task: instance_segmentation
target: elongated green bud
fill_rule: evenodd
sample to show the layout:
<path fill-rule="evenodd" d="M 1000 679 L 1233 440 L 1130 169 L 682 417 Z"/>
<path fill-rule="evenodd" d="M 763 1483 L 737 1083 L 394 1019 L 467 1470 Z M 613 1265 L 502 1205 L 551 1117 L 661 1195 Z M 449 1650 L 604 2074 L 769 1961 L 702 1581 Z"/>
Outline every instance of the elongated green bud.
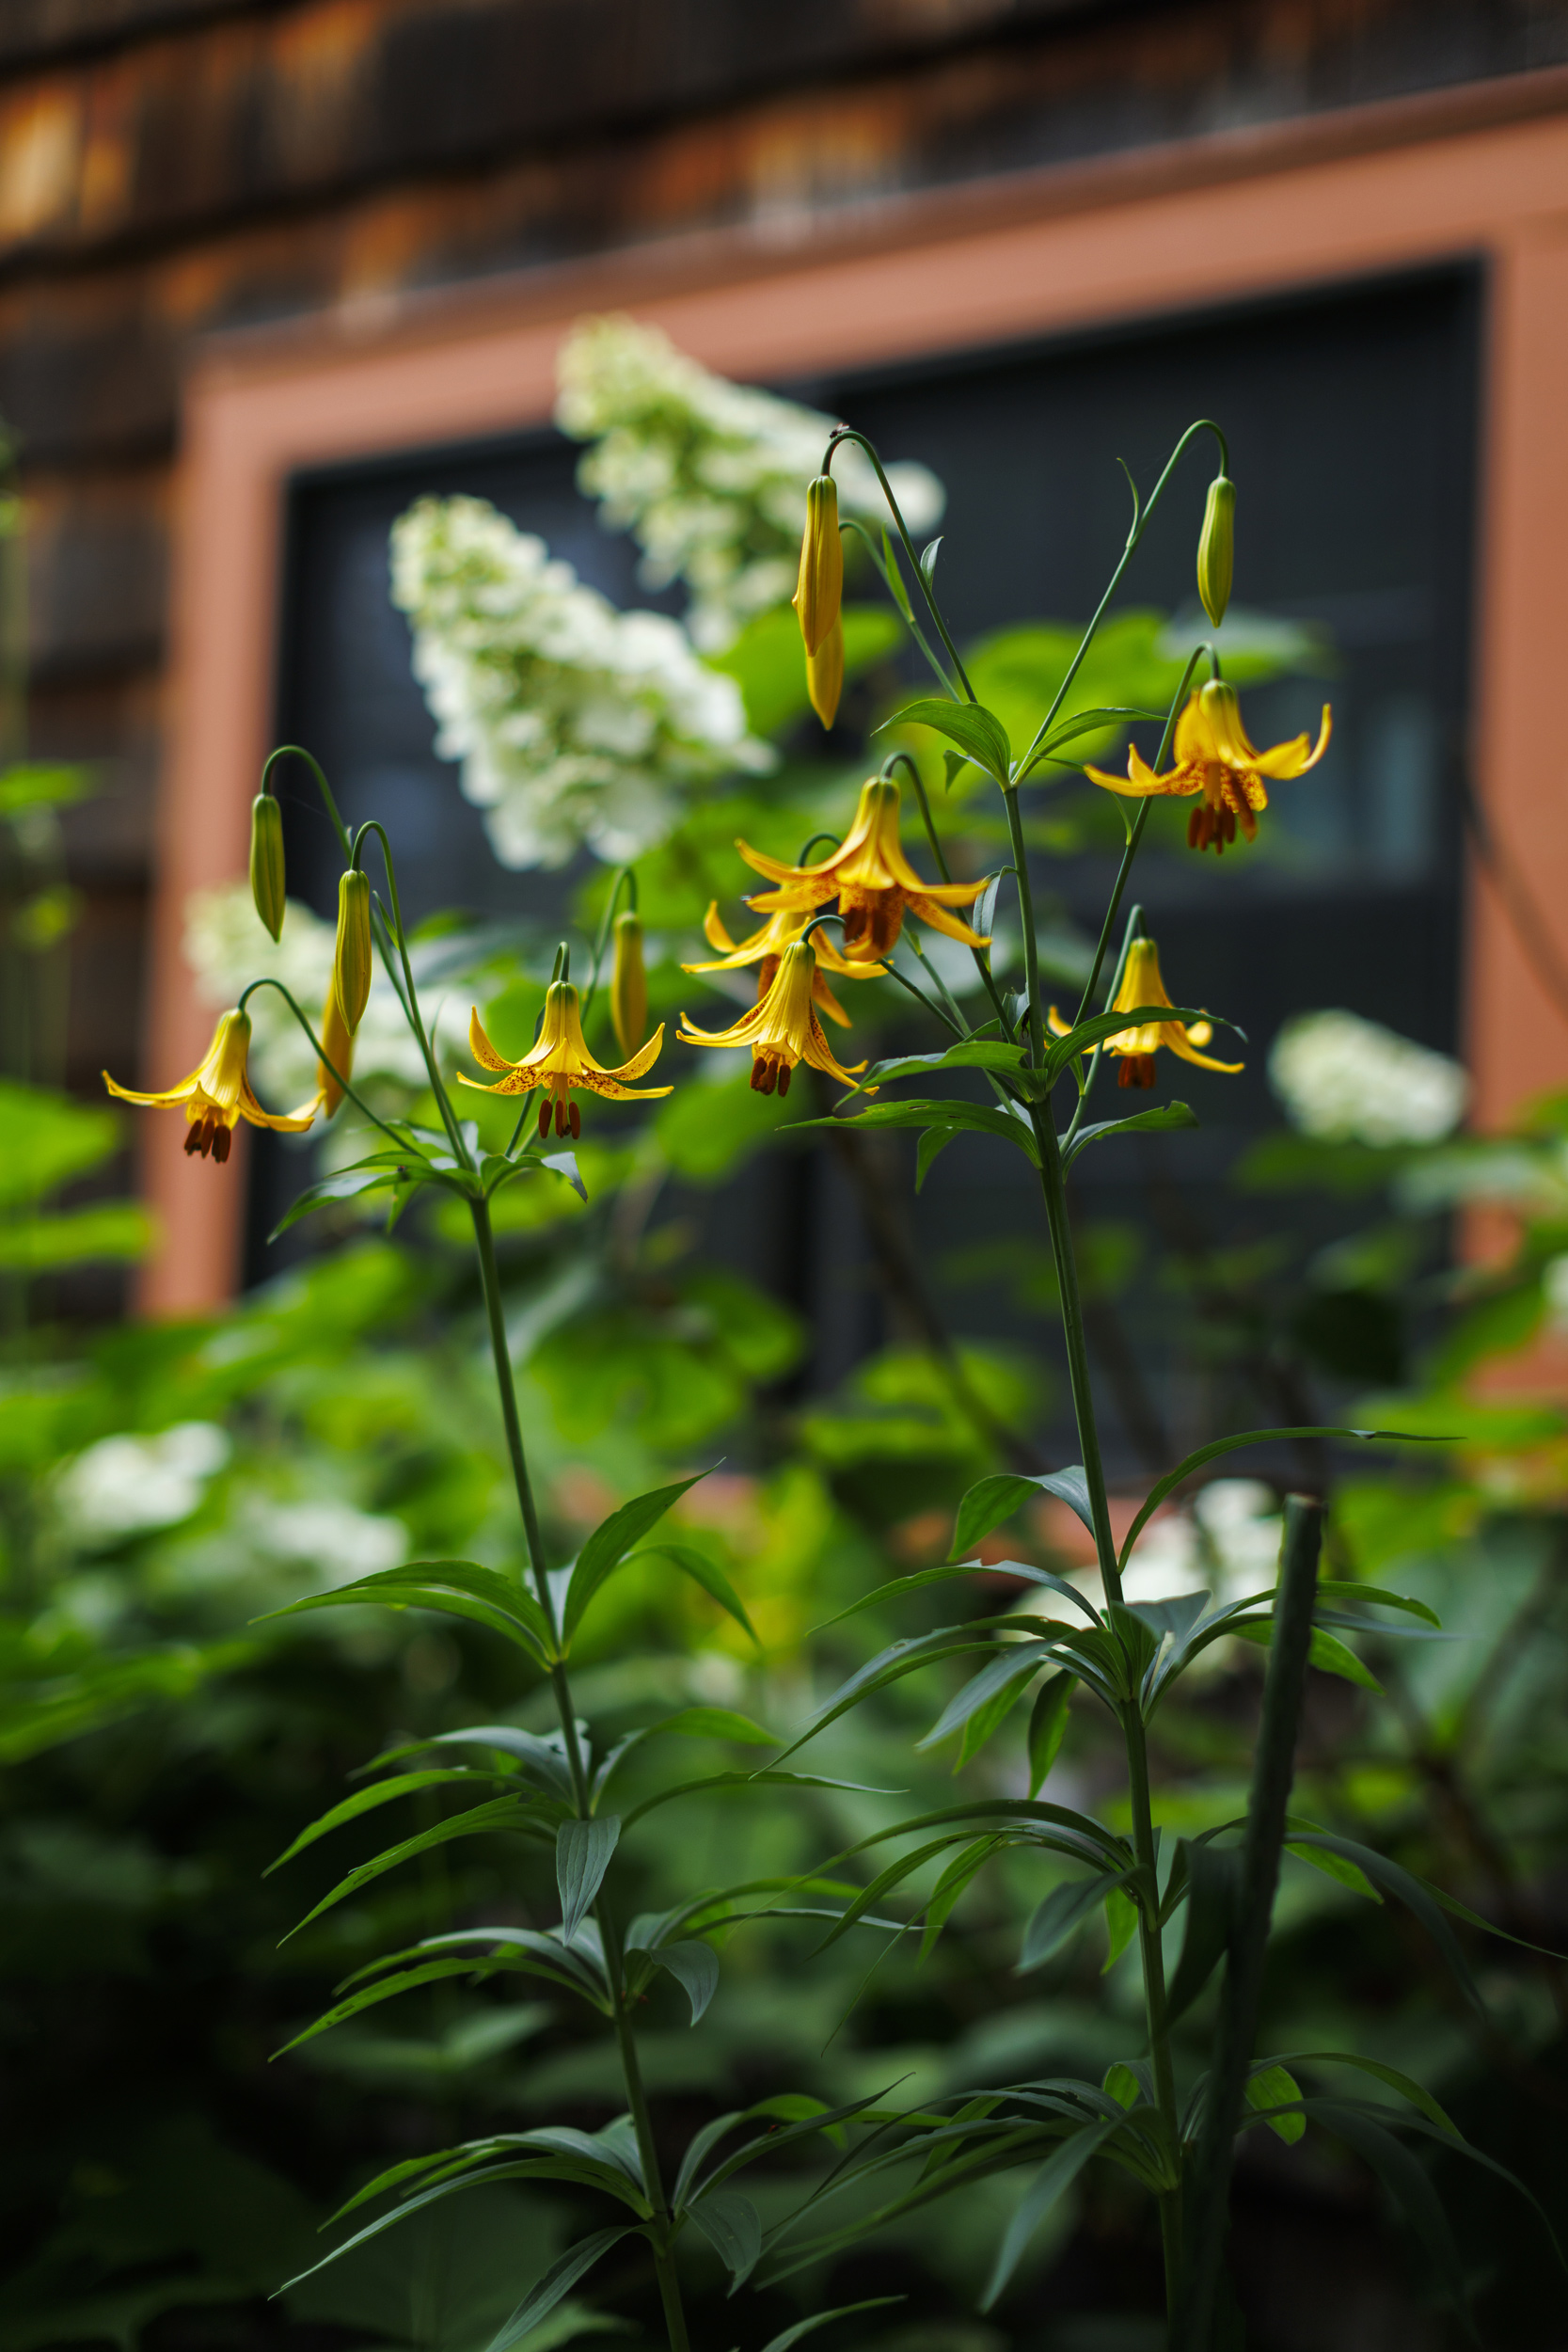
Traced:
<path fill-rule="evenodd" d="M 285 913 L 285 859 L 280 804 L 273 795 L 263 790 L 253 801 L 249 865 L 249 878 L 254 904 L 260 919 L 275 941 L 279 939 Z"/>
<path fill-rule="evenodd" d="M 797 592 L 794 600 L 807 656 L 815 656 L 839 619 L 842 595 L 843 563 L 836 485 L 830 474 L 814 479 L 807 488 L 807 522 L 802 541 Z"/>
<path fill-rule="evenodd" d="M 1224 472 L 1210 484 L 1197 556 L 1196 576 L 1201 601 L 1212 624 L 1217 628 L 1222 623 L 1231 596 L 1234 550 L 1235 485 Z"/>
<path fill-rule="evenodd" d="M 648 995 L 640 915 L 629 908 L 617 915 L 614 926 L 614 950 L 610 999 L 612 1025 L 623 1057 L 629 1060 L 644 1041 L 647 1033 Z"/>
<path fill-rule="evenodd" d="M 370 993 L 372 963 L 370 885 L 368 877 L 356 868 L 343 872 L 340 884 L 340 902 L 333 977 L 334 990 L 349 1032 L 356 1031 Z"/>

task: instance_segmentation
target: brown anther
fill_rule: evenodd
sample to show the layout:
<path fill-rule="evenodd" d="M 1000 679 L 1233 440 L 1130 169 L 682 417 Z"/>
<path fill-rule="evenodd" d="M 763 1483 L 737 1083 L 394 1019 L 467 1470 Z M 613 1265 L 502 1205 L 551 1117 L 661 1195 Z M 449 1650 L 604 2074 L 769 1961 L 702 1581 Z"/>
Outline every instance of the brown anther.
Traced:
<path fill-rule="evenodd" d="M 750 1082 L 752 1090 L 769 1094 L 773 1091 L 776 1078 L 776 1066 L 771 1058 L 757 1054 L 754 1057 Z"/>
<path fill-rule="evenodd" d="M 1117 1083 L 1120 1089 L 1151 1089 L 1156 1081 L 1156 1063 L 1153 1054 L 1133 1054 L 1119 1057 Z"/>
<path fill-rule="evenodd" d="M 792 1073 L 789 1064 L 783 1064 L 778 1068 L 777 1082 L 777 1092 L 781 1099 L 788 1094 Z"/>
<path fill-rule="evenodd" d="M 539 1113 L 538 1133 L 541 1140 L 548 1136 L 552 1107 L 550 1098 L 546 1095 L 542 1101 Z"/>
<path fill-rule="evenodd" d="M 230 1154 L 231 1140 L 231 1131 L 225 1123 L 215 1123 L 212 1135 L 212 1156 L 218 1165 L 225 1164 Z"/>

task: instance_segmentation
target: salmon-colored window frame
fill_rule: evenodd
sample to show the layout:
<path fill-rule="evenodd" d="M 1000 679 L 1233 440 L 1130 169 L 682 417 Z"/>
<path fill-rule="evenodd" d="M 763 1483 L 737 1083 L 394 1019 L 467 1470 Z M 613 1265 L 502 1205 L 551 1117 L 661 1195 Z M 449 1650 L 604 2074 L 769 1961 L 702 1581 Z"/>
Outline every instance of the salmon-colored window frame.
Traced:
<path fill-rule="evenodd" d="M 1495 832 L 1526 868 L 1542 909 L 1568 908 L 1568 793 L 1562 789 L 1559 684 L 1564 670 L 1563 555 L 1568 535 L 1568 90 L 1554 74 L 1481 91 L 1454 100 L 1369 109 L 1322 126 L 1197 143 L 1164 156 L 1036 176 L 962 197 L 891 202 L 850 236 L 826 229 L 791 252 L 738 230 L 512 280 L 483 295 L 431 297 L 377 320 L 348 310 L 308 326 L 208 345 L 186 380 L 179 477 L 170 746 L 160 805 L 147 1069 L 153 1083 L 193 1067 L 205 1046 L 209 1017 L 194 1004 L 180 948 L 186 895 L 245 871 L 250 800 L 267 743 L 275 665 L 283 491 L 290 473 L 308 466 L 523 430 L 548 419 L 561 337 L 585 309 L 632 310 L 715 370 L 757 381 L 841 370 L 1186 309 L 1467 255 L 1487 262 L 1474 774 Z M 1486 886 L 1472 873 L 1465 949 L 1465 1045 L 1482 1123 L 1496 1123 L 1529 1090 L 1568 1077 L 1568 1023 L 1544 992 Z M 201 1311 L 231 1295 L 239 1265 L 244 1159 L 221 1171 L 185 1157 L 174 1120 L 141 1121 L 146 1190 L 167 1238 L 144 1273 L 140 1303 L 156 1314 Z"/>

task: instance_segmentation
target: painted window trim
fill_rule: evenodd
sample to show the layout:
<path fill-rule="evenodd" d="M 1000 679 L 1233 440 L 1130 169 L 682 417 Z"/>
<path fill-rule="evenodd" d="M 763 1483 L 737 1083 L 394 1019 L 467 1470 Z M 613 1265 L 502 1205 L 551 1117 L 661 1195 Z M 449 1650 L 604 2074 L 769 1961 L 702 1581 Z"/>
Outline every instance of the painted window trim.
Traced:
<path fill-rule="evenodd" d="M 193 1001 L 180 946 L 187 894 L 244 872 L 249 800 L 265 746 L 275 672 L 283 490 L 290 474 L 308 467 L 520 431 L 547 419 L 561 336 L 584 310 L 632 310 L 719 371 L 763 380 L 842 372 L 1479 256 L 1489 273 L 1481 376 L 1474 773 L 1494 831 L 1529 873 L 1544 909 L 1568 907 L 1568 797 L 1553 785 L 1560 755 L 1555 697 L 1563 637 L 1560 548 L 1568 545 L 1568 441 L 1560 432 L 1561 386 L 1568 381 L 1568 76 L 1554 73 L 1263 134 L 1246 133 L 1144 157 L 1026 177 L 943 199 L 924 193 L 784 248 L 753 229 L 621 253 L 470 293 L 343 307 L 321 321 L 212 342 L 199 352 L 183 387 L 173 605 L 172 721 L 161 789 L 146 1066 L 153 1073 L 190 1068 L 204 1047 L 209 1018 Z M 1481 1122 L 1497 1122 L 1526 1094 L 1568 1076 L 1568 1023 L 1541 989 L 1490 893 L 1471 871 L 1464 946 L 1465 1036 Z M 183 1156 L 173 1120 L 141 1121 L 145 1190 L 169 1239 L 144 1271 L 140 1305 L 154 1314 L 198 1313 L 232 1294 L 240 1258 L 244 1163 L 223 1173 Z"/>

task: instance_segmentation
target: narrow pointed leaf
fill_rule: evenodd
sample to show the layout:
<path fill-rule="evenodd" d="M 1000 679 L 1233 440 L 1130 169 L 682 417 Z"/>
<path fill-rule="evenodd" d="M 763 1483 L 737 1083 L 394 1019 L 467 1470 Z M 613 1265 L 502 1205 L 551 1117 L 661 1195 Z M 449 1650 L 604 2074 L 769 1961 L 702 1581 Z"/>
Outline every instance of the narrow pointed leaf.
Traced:
<path fill-rule="evenodd" d="M 989 1533 L 1042 1492 L 1065 1502 L 1092 1535 L 1094 1529 L 1086 1478 L 1083 1466 L 1076 1464 L 1058 1471 L 1035 1477 L 1020 1473 L 997 1473 L 981 1480 L 964 1494 L 958 1508 L 948 1561 L 956 1562 Z M 1078 1595 L 1080 1606 L 1087 1606 Z"/>
<path fill-rule="evenodd" d="M 1138 1537 L 1155 1510 L 1181 1483 L 1208 1462 L 1228 1453 L 1272 1441 L 1307 1438 L 1352 1439 L 1364 1442 L 1446 1443 L 1446 1438 L 1397 1432 L 1334 1425 L 1296 1425 L 1256 1430 L 1212 1441 L 1187 1455 L 1175 1469 L 1155 1484 L 1132 1522 L 1120 1549 L 1119 1563 L 1124 1568 Z"/>
<path fill-rule="evenodd" d="M 599 2231 L 572 2248 L 545 2272 L 490 2342 L 486 2352 L 506 2352 L 537 2327 L 587 2272 L 620 2240 L 631 2233 L 622 2225 Z"/>
<path fill-rule="evenodd" d="M 988 2312 L 1003 2294 L 1035 2233 L 1086 2164 L 1121 2125 L 1109 2120 L 1082 2127 L 1057 2149 L 1034 2177 L 1009 2224 L 979 2308 Z"/>
<path fill-rule="evenodd" d="M 298 1835 L 290 1846 L 268 1866 L 262 1876 L 270 1875 L 322 1836 L 386 1803 L 391 1802 L 422 1788 L 455 1783 L 470 1787 L 492 1785 L 492 1775 L 462 1770 L 436 1769 L 404 1774 L 359 1791 L 335 1806 Z"/>
<path fill-rule="evenodd" d="M 1187 1917 L 1181 1955 L 1167 1995 L 1167 2015 L 1172 2024 L 1196 1999 L 1228 1944 L 1233 1930 L 1240 1885 L 1240 1856 L 1238 1851 L 1183 1840 L 1188 1876 Z"/>
<path fill-rule="evenodd" d="M 673 1504 L 705 1475 L 705 1471 L 632 1499 L 609 1516 L 584 1542 L 572 1571 L 563 1610 L 562 1629 L 563 1640 L 569 1642 L 599 1586 L 623 1564 L 627 1555 Z"/>
<path fill-rule="evenodd" d="M 562 1936 L 570 1945 L 583 1917 L 594 1900 L 619 1839 L 622 1822 L 614 1816 L 562 1821 L 558 1828 L 556 1841 L 557 1878 L 562 1909 Z"/>
<path fill-rule="evenodd" d="M 1095 1123 L 1080 1130 L 1069 1145 L 1063 1145 L 1063 1167 L 1069 1167 L 1084 1150 L 1093 1143 L 1129 1133 L 1167 1132 L 1196 1128 L 1200 1123 L 1195 1112 L 1183 1102 L 1177 1101 L 1119 1119 Z"/>
<path fill-rule="evenodd" d="M 693 1939 L 663 1944 L 650 1954 L 655 1963 L 673 1976 L 688 1995 L 691 2012 L 690 2025 L 696 2026 L 718 1989 L 720 1973 L 717 1954 L 708 1943 Z"/>
<path fill-rule="evenodd" d="M 734 1618 L 756 1644 L 758 1638 L 739 1597 L 721 1569 L 701 1551 L 690 1546 L 661 1542 L 643 1547 L 634 1557 L 639 1558 L 656 1554 L 664 1557 L 696 1582 Z"/>
<path fill-rule="evenodd" d="M 282 1939 L 284 1943 L 341 1900 L 356 1893 L 385 1872 L 423 1852 L 461 1837 L 487 1833 L 522 1830 L 537 1835 L 537 1824 L 530 1819 L 530 1801 L 508 1797 L 490 1801 L 413 1836 L 353 1869 Z"/>
<path fill-rule="evenodd" d="M 806 2335 L 834 2320 L 866 2311 L 898 2304 L 908 2299 L 903 2295 L 869 2299 L 813 2314 L 780 2332 L 763 2347 L 763 2352 L 792 2352 L 792 2347 Z"/>
<path fill-rule="evenodd" d="M 991 1563 L 972 1559 L 916 1572 L 890 1581 L 860 1597 L 814 1630 L 818 1633 L 870 1608 L 895 1602 L 917 1591 L 967 1577 L 1012 1577 L 1060 1595 L 1096 1625 L 1101 1622 L 1098 1613 L 1080 1591 L 1064 1578 L 1023 1562 L 1006 1560 Z"/>
<path fill-rule="evenodd" d="M 1028 1793 L 1033 1799 L 1047 1779 L 1065 1738 L 1074 1677 L 1068 1672 L 1058 1673 L 1043 1684 L 1032 1710 L 1026 1740 L 1030 1776 Z"/>
<path fill-rule="evenodd" d="M 738 2191 L 724 2188 L 707 2191 L 688 2208 L 689 2216 L 715 2249 L 732 2274 L 732 2294 L 750 2276 L 761 2254 L 762 2234 L 760 2218 L 752 2201 Z"/>
<path fill-rule="evenodd" d="M 1011 757 L 1009 738 L 1000 720 L 985 707 L 927 695 L 905 706 L 877 731 L 914 724 L 928 726 L 954 742 L 998 782 L 1005 785 L 1008 779 Z"/>
<path fill-rule="evenodd" d="M 1050 1652 L 1044 1645 L 1023 1644 L 1005 1647 L 979 1670 L 948 1704 L 931 1729 L 916 1744 L 917 1753 L 930 1749 L 960 1727 L 967 1727 L 976 1713 L 989 1708 L 993 1701 L 1004 1698 L 1008 1707 L 1022 1697 L 1023 1686 L 1049 1661 Z M 967 1761 L 967 1752 L 959 1761 Z"/>
<path fill-rule="evenodd" d="M 1126 1880 L 1127 1872 L 1067 1882 L 1053 1888 L 1039 1905 L 1026 1927 L 1017 1974 L 1028 1973 L 1044 1964 L 1075 1934 L 1105 1899 L 1112 1887 Z"/>

